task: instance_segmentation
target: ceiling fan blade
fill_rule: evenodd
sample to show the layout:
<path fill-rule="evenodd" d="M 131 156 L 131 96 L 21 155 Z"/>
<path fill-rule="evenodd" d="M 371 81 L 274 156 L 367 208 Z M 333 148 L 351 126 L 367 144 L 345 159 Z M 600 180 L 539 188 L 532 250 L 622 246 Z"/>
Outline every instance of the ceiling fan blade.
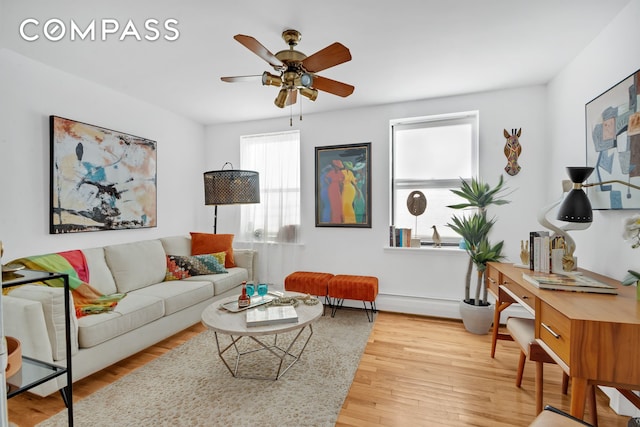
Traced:
<path fill-rule="evenodd" d="M 246 76 L 235 76 L 221 77 L 221 80 L 225 82 L 235 83 L 236 82 L 245 82 L 258 81 L 261 79 L 262 75 L 248 75 Z"/>
<path fill-rule="evenodd" d="M 319 90 L 343 97 L 346 97 L 352 94 L 355 88 L 354 86 L 344 83 L 323 77 L 314 75 L 313 79 L 313 83 L 312 87 Z"/>
<path fill-rule="evenodd" d="M 259 42 L 255 38 L 245 35 L 239 34 L 233 37 L 236 40 L 261 58 L 274 67 L 278 68 L 283 66 L 284 64 Z"/>
<path fill-rule="evenodd" d="M 313 54 L 302 61 L 303 68 L 309 72 L 315 73 L 351 60 L 352 58 L 349 49 L 340 43 L 336 42 Z"/>
<path fill-rule="evenodd" d="M 297 101 L 297 90 L 295 89 L 291 89 L 287 91 L 289 92 L 288 93 L 286 102 L 286 106 L 295 104 Z"/>

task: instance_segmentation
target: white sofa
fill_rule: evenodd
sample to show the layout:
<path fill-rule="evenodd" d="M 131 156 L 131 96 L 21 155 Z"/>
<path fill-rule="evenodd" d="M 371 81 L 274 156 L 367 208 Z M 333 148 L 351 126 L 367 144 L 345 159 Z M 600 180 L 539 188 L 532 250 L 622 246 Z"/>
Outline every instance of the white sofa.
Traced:
<path fill-rule="evenodd" d="M 194 276 L 180 280 L 166 281 L 167 255 L 191 256 L 191 239 L 185 235 L 162 238 L 81 250 L 85 256 L 92 286 L 105 294 L 127 293 L 112 312 L 76 317 L 75 310 L 71 313 L 72 349 L 72 376 L 74 382 L 138 352 L 200 321 L 202 311 L 210 304 L 224 297 L 239 294 L 241 282 L 253 280 L 255 251 L 234 249 L 236 267 L 227 269 L 227 273 Z M 64 293 L 62 288 L 34 285 L 25 285 L 14 288 L 2 298 L 5 335 L 16 337 L 21 341 L 23 355 L 66 366 L 64 319 Z M 66 386 L 66 376 L 61 376 L 30 390 L 36 394 L 44 397 Z"/>

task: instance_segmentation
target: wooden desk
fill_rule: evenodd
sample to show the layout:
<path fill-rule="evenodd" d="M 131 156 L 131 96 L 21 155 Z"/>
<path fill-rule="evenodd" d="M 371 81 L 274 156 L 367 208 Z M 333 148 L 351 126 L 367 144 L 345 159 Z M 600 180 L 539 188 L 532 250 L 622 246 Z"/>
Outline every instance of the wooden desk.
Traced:
<path fill-rule="evenodd" d="M 489 263 L 486 272 L 487 287 L 497 297 L 492 340 L 491 356 L 494 356 L 497 339 L 511 338 L 498 333 L 500 313 L 514 302 L 519 303 L 535 316 L 535 336 L 538 342 L 571 378 L 571 415 L 583 419 L 586 393 L 588 385 L 597 384 L 632 390 L 640 390 L 640 304 L 637 300 L 635 287 L 622 287 L 618 281 L 585 270 L 581 273 L 618 287 L 619 295 L 610 295 L 540 290 L 522 278 L 522 273 L 529 271 L 506 263 Z"/>

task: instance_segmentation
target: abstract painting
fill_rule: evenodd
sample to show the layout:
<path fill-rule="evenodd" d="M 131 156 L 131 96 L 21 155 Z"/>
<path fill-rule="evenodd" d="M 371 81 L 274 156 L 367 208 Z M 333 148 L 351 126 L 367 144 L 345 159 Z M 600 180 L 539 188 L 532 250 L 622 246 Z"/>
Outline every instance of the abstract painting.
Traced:
<path fill-rule="evenodd" d="M 371 227 L 371 143 L 362 143 L 358 144 L 315 147 L 315 173 L 316 189 L 315 198 L 317 227 Z"/>
<path fill-rule="evenodd" d="M 55 116 L 50 116 L 51 179 L 50 196 L 50 234 L 156 227 L 157 223 L 157 204 L 156 169 L 157 149 L 155 141 L 84 123 Z"/>
<path fill-rule="evenodd" d="M 591 166 L 595 169 L 588 181 L 601 184 L 588 188 L 588 194 L 593 209 L 640 209 L 640 191 L 616 181 L 640 186 L 640 110 L 638 106 L 638 95 L 640 91 L 640 69 L 585 105 L 586 125 L 586 138 L 587 166 Z"/>

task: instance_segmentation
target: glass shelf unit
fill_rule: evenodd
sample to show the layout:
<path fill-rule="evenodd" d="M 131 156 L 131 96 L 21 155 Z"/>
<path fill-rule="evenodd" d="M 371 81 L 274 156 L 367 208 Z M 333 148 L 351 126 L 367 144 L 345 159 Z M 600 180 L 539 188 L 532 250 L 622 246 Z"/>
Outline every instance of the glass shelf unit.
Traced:
<path fill-rule="evenodd" d="M 63 280 L 64 288 L 66 351 L 66 367 L 23 356 L 21 369 L 14 375 L 7 379 L 7 399 L 11 398 L 55 378 L 67 374 L 67 385 L 60 390 L 63 401 L 67 407 L 68 425 L 73 427 L 72 367 L 70 317 L 69 279 L 67 274 L 24 269 L 8 273 L 2 273 L 2 285 L 3 289 L 25 284 L 59 279 Z"/>

